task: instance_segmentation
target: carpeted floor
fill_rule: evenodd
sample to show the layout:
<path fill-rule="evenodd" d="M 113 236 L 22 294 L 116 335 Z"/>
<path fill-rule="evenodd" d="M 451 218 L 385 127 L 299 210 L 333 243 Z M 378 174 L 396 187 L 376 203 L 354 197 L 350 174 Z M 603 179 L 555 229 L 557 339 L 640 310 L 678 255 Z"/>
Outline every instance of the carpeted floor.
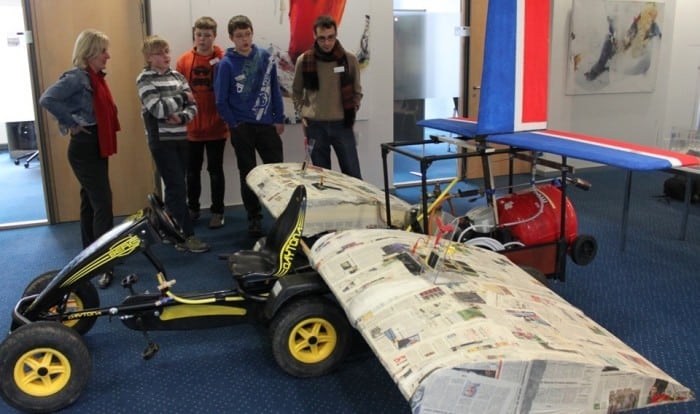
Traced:
<path fill-rule="evenodd" d="M 28 168 L 24 168 L 24 159 L 17 166 L 7 150 L 0 150 L 0 183 L 2 183 L 2 190 L 0 194 L 0 224 L 40 220 L 45 220 L 47 216 L 45 208 L 41 174 L 41 165 L 39 159 L 35 159 L 28 164 Z"/>
<path fill-rule="evenodd" d="M 372 353 L 360 345 L 337 372 L 317 379 L 295 379 L 280 371 L 272 357 L 266 330 L 257 324 L 191 332 L 152 332 L 153 339 L 160 344 L 160 352 L 149 362 L 139 357 L 146 344 L 141 334 L 124 328 L 118 320 L 101 319 L 85 337 L 92 353 L 94 366 L 89 385 L 78 401 L 63 412 L 140 413 L 152 412 L 261 413 L 397 413 L 410 411 L 407 403 Z M 700 390 L 700 261 L 700 207 L 692 206 L 686 241 L 678 240 L 681 204 L 658 199 L 665 173 L 635 173 L 626 250 L 620 252 L 620 223 L 625 173 L 616 169 L 598 168 L 583 171 L 580 175 L 594 184 L 589 193 L 572 189 L 569 194 L 578 214 L 579 232 L 594 235 L 600 244 L 597 258 L 585 268 L 568 263 L 566 282 L 552 283 L 551 288 L 696 393 Z M 80 249 L 78 223 L 0 231 L 2 286 L 0 296 L 0 330 L 8 331 L 11 309 L 29 280 L 42 272 L 65 265 Z M 176 252 L 171 246 L 156 246 L 156 251 L 177 283 L 175 291 L 204 291 L 230 287 L 231 281 L 225 262 L 217 259 L 217 255 L 249 247 L 252 242 L 246 235 L 244 213 L 240 207 L 228 207 L 224 229 L 208 230 L 206 213 L 195 228 L 199 236 L 213 245 L 213 251 L 197 255 Z M 145 259 L 138 256 L 116 269 L 120 277 L 133 272 L 141 277 L 136 290 L 155 289 L 154 275 Z M 693 414 L 700 412 L 700 402 L 653 408 L 649 413 Z M 127 293 L 116 284 L 100 292 L 102 304 L 119 303 Z M 0 402 L 0 412 L 12 412 L 4 403 Z M 400 195 L 410 199 L 416 193 Z"/>

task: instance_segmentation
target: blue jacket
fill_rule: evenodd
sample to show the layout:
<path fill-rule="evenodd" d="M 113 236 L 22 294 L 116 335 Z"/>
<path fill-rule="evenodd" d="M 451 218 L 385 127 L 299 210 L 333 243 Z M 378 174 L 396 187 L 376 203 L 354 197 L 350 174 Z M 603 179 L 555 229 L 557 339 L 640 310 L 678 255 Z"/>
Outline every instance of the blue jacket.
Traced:
<path fill-rule="evenodd" d="M 93 103 L 93 91 L 90 82 L 89 76 L 86 70 L 75 67 L 62 74 L 58 81 L 49 87 L 42 95 L 39 101 L 40 105 L 49 111 L 57 120 L 59 124 L 61 133 L 66 134 L 70 128 L 80 125 L 86 126 L 96 124 Z"/>
<path fill-rule="evenodd" d="M 269 52 L 253 45 L 251 53 L 247 56 L 240 55 L 232 48 L 227 49 L 226 54 L 218 65 L 214 85 L 217 111 L 230 127 L 234 127 L 240 123 L 265 124 L 284 123 L 284 110 L 277 72 L 276 62 Z"/>

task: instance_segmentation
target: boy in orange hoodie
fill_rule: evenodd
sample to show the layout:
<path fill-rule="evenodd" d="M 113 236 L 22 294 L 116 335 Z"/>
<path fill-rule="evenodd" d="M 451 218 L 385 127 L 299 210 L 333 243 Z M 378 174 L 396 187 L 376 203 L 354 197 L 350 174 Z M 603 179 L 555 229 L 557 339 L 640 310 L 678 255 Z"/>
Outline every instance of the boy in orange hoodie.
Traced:
<path fill-rule="evenodd" d="M 225 182 L 223 166 L 223 157 L 225 145 L 229 132 L 227 125 L 220 117 L 215 104 L 214 87 L 214 75 L 217 64 L 224 54 L 223 50 L 214 44 L 217 32 L 217 23 L 213 18 L 205 16 L 196 20 L 192 29 L 193 35 L 194 47 L 179 58 L 175 69 L 186 77 L 197 103 L 198 111 L 193 121 L 187 125 L 187 133 L 189 144 L 189 158 L 187 174 L 187 200 L 190 216 L 194 222 L 200 216 L 201 174 L 205 150 L 207 161 L 207 169 L 210 179 L 211 200 L 209 228 L 221 228 L 224 224 L 224 202 Z"/>

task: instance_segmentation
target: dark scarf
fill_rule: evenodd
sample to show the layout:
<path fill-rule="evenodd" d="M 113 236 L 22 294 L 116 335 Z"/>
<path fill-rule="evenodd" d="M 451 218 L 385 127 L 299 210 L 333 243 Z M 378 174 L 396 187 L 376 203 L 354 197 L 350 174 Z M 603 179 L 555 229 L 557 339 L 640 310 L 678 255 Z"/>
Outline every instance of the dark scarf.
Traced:
<path fill-rule="evenodd" d="M 340 41 L 336 40 L 334 47 L 331 51 L 327 53 L 322 51 L 318 45 L 318 43 L 314 43 L 314 48 L 305 52 L 302 57 L 302 69 L 304 88 L 310 90 L 319 90 L 319 82 L 317 70 L 316 59 L 327 62 L 337 62 L 338 66 L 343 66 L 344 70 L 340 76 L 340 88 L 343 110 L 344 108 L 344 125 L 350 129 L 353 125 L 355 120 L 356 112 L 354 93 L 354 79 L 350 76 L 347 58 L 344 48 L 341 46 Z"/>
<path fill-rule="evenodd" d="M 89 75 L 91 86 L 93 90 L 93 105 L 97 126 L 100 154 L 104 159 L 117 152 L 117 145 L 116 132 L 120 130 L 120 125 L 117 116 L 117 109 L 109 88 L 104 78 L 105 76 L 104 72 L 97 73 L 89 65 L 87 71 Z"/>

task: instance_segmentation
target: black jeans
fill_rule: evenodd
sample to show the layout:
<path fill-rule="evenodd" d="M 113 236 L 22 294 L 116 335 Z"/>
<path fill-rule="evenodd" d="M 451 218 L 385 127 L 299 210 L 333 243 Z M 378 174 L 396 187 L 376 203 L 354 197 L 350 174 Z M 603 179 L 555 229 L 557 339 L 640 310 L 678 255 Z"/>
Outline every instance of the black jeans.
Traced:
<path fill-rule="evenodd" d="M 226 140 L 219 139 L 210 141 L 189 141 L 189 159 L 187 173 L 187 194 L 188 206 L 190 210 L 197 211 L 201 210 L 199 201 L 201 193 L 201 173 L 205 150 L 207 161 L 207 169 L 210 179 L 210 190 L 212 203 L 210 209 L 211 213 L 224 214 L 224 208 L 225 179 L 223 167 L 223 157 Z"/>
<path fill-rule="evenodd" d="M 68 159 L 74 173 L 81 187 L 80 192 L 80 220 L 82 244 L 85 248 L 113 227 L 112 193 L 109 178 L 108 158 L 103 158 L 100 153 L 96 126 L 88 127 L 89 133 L 82 132 L 72 136 L 67 151 Z"/>
<path fill-rule="evenodd" d="M 257 164 L 256 159 L 256 150 L 264 164 L 283 162 L 283 145 L 280 137 L 276 132 L 274 125 L 266 125 L 242 123 L 231 130 L 231 142 L 236 155 L 240 178 L 241 195 L 249 220 L 262 218 L 260 203 L 256 195 L 247 185 L 246 176 Z"/>
<path fill-rule="evenodd" d="M 188 211 L 186 197 L 186 171 L 188 159 L 188 140 L 184 140 L 164 141 L 148 144 L 154 161 L 165 186 L 164 203 L 167 209 L 174 218 L 181 226 L 186 237 L 188 237 L 194 234 L 193 226 Z"/>

